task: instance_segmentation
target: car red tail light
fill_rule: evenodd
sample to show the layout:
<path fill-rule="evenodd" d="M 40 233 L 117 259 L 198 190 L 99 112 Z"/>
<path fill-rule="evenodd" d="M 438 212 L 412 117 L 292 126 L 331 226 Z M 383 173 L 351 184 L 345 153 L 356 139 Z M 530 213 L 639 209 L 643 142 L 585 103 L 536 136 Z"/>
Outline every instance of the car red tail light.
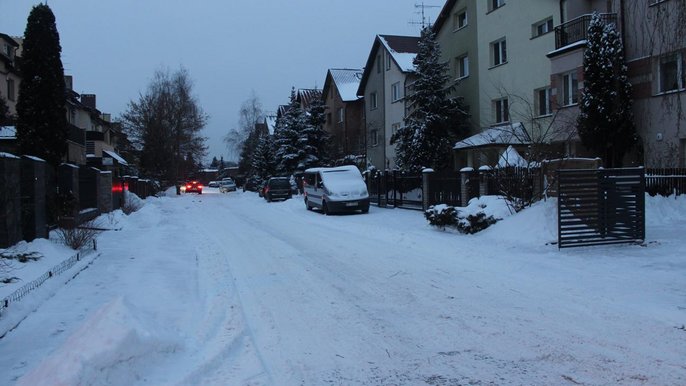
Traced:
<path fill-rule="evenodd" d="M 203 187 L 203 185 L 201 184 L 196 185 L 198 186 L 198 189 L 202 189 Z"/>

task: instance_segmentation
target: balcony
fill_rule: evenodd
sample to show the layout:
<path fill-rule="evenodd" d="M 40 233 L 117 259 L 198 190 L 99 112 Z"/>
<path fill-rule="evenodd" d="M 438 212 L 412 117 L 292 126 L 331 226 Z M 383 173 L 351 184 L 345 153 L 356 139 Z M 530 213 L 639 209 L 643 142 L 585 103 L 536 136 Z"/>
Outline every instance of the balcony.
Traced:
<path fill-rule="evenodd" d="M 587 38 L 587 32 L 592 18 L 592 14 L 585 14 L 555 27 L 555 46 L 556 50 L 574 43 L 588 39 Z M 614 23 L 617 26 L 617 15 L 614 13 L 605 13 L 600 14 L 601 20 L 606 24 Z"/>

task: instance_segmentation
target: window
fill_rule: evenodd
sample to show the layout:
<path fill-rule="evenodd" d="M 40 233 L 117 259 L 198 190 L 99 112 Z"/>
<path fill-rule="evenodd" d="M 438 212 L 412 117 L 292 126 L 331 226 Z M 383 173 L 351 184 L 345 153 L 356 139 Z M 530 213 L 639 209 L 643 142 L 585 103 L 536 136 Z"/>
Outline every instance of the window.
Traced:
<path fill-rule="evenodd" d="M 506 63 L 507 61 L 506 41 L 504 38 L 500 40 L 492 43 L 491 44 L 492 62 L 492 66 L 497 66 Z"/>
<path fill-rule="evenodd" d="M 400 100 L 402 97 L 402 88 L 400 82 L 396 82 L 391 85 L 391 88 L 392 102 L 396 102 Z"/>
<path fill-rule="evenodd" d="M 489 8 L 489 12 L 501 7 L 505 4 L 505 0 L 488 0 Z"/>
<path fill-rule="evenodd" d="M 337 112 L 337 116 L 338 118 L 337 122 L 340 123 L 342 123 L 344 120 L 344 112 L 343 108 L 339 108 Z"/>
<path fill-rule="evenodd" d="M 388 52 L 386 52 L 386 71 L 389 71 L 391 67 L 391 54 Z"/>
<path fill-rule="evenodd" d="M 567 106 L 572 105 L 578 103 L 578 81 L 576 71 L 562 75 L 562 79 L 563 83 L 562 88 L 562 105 Z"/>
<path fill-rule="evenodd" d="M 401 123 L 393 123 L 391 126 L 391 134 L 394 135 L 397 133 L 401 126 Z"/>
<path fill-rule="evenodd" d="M 663 56 L 660 59 L 658 70 L 659 74 L 659 92 L 665 92 L 682 89 L 686 88 L 686 59 L 683 52 L 677 52 Z"/>
<path fill-rule="evenodd" d="M 13 79 L 9 78 L 7 80 L 7 99 L 11 101 L 15 101 L 15 83 Z"/>
<path fill-rule="evenodd" d="M 532 26 L 532 37 L 537 37 L 548 33 L 553 31 L 554 27 L 553 26 L 553 21 L 552 17 L 547 18 L 547 19 L 537 23 Z"/>
<path fill-rule="evenodd" d="M 503 98 L 493 101 L 494 116 L 496 123 L 503 123 L 509 121 L 509 113 L 508 98 Z"/>
<path fill-rule="evenodd" d="M 453 29 L 456 30 L 466 27 L 468 23 L 466 10 L 463 10 L 458 12 L 453 15 Z"/>
<path fill-rule="evenodd" d="M 377 146 L 378 146 L 378 131 L 377 129 L 374 129 L 370 130 L 370 144 L 372 147 Z"/>
<path fill-rule="evenodd" d="M 378 108 L 377 94 L 376 92 L 372 92 L 370 95 L 370 103 L 369 101 L 370 110 L 374 110 Z"/>
<path fill-rule="evenodd" d="M 544 116 L 552 114 L 551 90 L 550 86 L 545 88 L 535 90 L 535 97 L 536 99 L 535 104 L 536 112 L 537 116 Z"/>
<path fill-rule="evenodd" d="M 457 78 L 464 78 L 468 76 L 469 76 L 469 60 L 467 54 L 462 55 L 456 58 L 456 72 Z"/>

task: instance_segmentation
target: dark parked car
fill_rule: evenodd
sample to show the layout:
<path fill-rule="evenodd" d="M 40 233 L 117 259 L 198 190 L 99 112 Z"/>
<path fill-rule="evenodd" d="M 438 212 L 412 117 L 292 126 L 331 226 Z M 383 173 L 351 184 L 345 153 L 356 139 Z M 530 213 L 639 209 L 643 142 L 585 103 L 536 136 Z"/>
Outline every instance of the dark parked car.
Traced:
<path fill-rule="evenodd" d="M 260 191 L 262 185 L 260 180 L 253 178 L 248 178 L 243 185 L 243 191 L 254 191 L 252 192 Z"/>
<path fill-rule="evenodd" d="M 269 202 L 270 202 L 276 199 L 281 199 L 286 200 L 292 197 L 290 180 L 286 177 L 271 177 L 267 182 L 263 188 L 262 193 L 263 197 Z"/>
<path fill-rule="evenodd" d="M 189 193 L 194 192 L 200 194 L 202 194 L 203 185 L 198 181 L 193 181 L 187 182 L 185 186 L 185 193 Z"/>

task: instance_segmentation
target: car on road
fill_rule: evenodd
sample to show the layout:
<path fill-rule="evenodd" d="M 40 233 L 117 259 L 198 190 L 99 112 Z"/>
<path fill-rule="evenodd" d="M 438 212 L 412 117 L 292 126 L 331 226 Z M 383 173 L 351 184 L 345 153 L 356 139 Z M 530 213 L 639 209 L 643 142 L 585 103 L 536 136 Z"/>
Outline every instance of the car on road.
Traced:
<path fill-rule="evenodd" d="M 354 166 L 340 166 L 331 168 L 313 168 L 305 170 L 303 178 L 303 184 L 305 196 L 304 200 L 307 210 L 319 207 L 324 214 L 338 212 L 345 212 L 360 211 L 368 214 L 370 201 L 366 185 L 358 168 Z"/>
<path fill-rule="evenodd" d="M 243 192 L 248 191 L 259 192 L 263 186 L 260 180 L 252 177 L 247 179 L 243 185 Z"/>
<path fill-rule="evenodd" d="M 222 193 L 227 193 L 232 191 L 236 191 L 237 189 L 236 183 L 230 178 L 225 178 L 220 181 L 219 182 L 219 191 Z"/>
<path fill-rule="evenodd" d="M 203 185 L 198 181 L 193 180 L 186 183 L 185 188 L 185 193 L 195 193 L 202 194 Z"/>
<path fill-rule="evenodd" d="M 281 199 L 286 200 L 292 197 L 290 178 L 286 177 L 271 177 L 265 184 L 262 190 L 262 196 L 269 202 L 270 202 L 276 199 Z"/>
<path fill-rule="evenodd" d="M 220 186 L 220 181 L 211 181 L 208 183 L 208 187 L 217 188 L 221 187 Z"/>

